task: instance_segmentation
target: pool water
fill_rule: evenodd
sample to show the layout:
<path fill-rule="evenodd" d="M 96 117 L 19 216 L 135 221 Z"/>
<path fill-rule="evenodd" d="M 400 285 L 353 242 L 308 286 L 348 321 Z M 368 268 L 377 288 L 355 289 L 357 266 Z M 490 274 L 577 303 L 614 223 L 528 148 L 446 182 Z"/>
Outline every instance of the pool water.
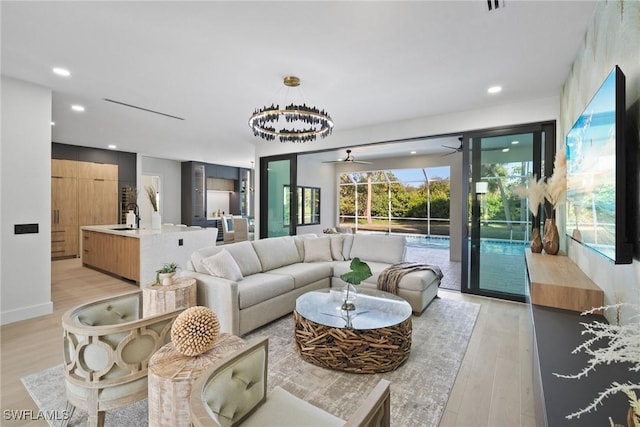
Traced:
<path fill-rule="evenodd" d="M 480 289 L 518 295 L 525 295 L 525 274 L 524 251 L 529 246 L 529 242 L 488 239 L 481 239 L 480 250 Z M 406 237 L 406 245 L 410 247 L 448 250 L 451 246 L 449 237 L 412 235 Z"/>

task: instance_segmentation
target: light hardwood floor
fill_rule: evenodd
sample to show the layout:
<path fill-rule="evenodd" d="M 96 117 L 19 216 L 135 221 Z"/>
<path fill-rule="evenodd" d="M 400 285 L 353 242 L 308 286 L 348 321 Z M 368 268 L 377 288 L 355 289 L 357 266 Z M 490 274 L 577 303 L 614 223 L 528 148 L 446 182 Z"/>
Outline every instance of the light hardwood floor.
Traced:
<path fill-rule="evenodd" d="M 531 352 L 531 325 L 525 304 L 472 296 L 441 290 L 440 297 L 469 301 L 481 304 L 481 310 L 443 417 L 439 426 L 444 427 L 458 426 L 499 427 L 536 426 L 533 407 Z M 52 262 L 52 300 L 55 308 L 52 314 L 7 325 L 0 327 L 1 337 L 1 399 L 2 417 L 0 424 L 4 426 L 47 426 L 45 421 L 16 421 L 4 419 L 5 410 L 39 410 L 20 382 L 21 377 L 62 363 L 62 331 L 60 320 L 63 313 L 76 305 L 115 294 L 136 291 L 139 287 L 104 274 L 82 267 L 79 259 Z"/>

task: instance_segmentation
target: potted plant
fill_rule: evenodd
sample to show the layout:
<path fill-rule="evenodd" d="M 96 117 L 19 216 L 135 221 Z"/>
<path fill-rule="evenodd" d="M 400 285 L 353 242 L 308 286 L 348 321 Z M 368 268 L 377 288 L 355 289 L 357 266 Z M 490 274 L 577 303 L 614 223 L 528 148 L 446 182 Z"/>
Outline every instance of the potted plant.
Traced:
<path fill-rule="evenodd" d="M 160 269 L 156 270 L 156 284 L 170 285 L 173 282 L 172 279 L 176 272 L 179 267 L 175 262 L 165 263 Z"/>
<path fill-rule="evenodd" d="M 372 276 L 371 270 L 367 263 L 362 261 L 358 257 L 354 257 L 350 265 L 351 271 L 347 272 L 339 277 L 348 284 L 343 292 L 343 303 L 340 309 L 348 311 L 355 310 L 355 306 L 354 302 L 356 298 L 356 291 L 355 286 L 359 285 L 364 280 Z"/>

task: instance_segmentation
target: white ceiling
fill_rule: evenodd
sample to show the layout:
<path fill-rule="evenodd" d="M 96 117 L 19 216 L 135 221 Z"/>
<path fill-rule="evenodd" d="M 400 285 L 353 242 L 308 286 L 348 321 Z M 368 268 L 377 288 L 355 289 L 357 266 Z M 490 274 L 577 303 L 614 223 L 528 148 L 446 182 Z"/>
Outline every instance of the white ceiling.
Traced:
<path fill-rule="evenodd" d="M 499 9 L 489 13 L 486 0 L 469 1 L 330 1 L 105 2 L 93 1 L 1 2 L 2 36 L 2 74 L 49 87 L 53 92 L 53 141 L 102 148 L 115 143 L 120 150 L 179 160 L 199 160 L 247 167 L 254 156 L 254 144 L 267 144 L 253 135 L 246 123 L 255 108 L 271 104 L 281 88 L 284 75 L 300 76 L 306 102 L 328 110 L 335 122 L 334 133 L 379 123 L 447 113 L 558 95 L 593 15 L 596 1 L 504 1 Z M 106 102 L 107 98 L 186 119 L 179 120 Z M 64 79 L 50 72 L 53 66 L 67 67 L 73 75 Z M 486 88 L 497 83 L 505 89 L 498 95 L 487 95 Z M 86 111 L 78 114 L 69 109 L 75 103 L 85 105 Z M 454 137 L 432 145 L 457 145 Z M 366 150 L 359 148 L 359 158 L 366 158 Z"/>

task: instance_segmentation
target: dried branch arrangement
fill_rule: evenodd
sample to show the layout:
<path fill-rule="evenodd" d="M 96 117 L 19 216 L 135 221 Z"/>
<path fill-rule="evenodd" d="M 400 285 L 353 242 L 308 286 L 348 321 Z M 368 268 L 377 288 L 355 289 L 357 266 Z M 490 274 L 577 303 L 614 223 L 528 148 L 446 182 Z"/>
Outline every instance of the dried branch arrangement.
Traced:
<path fill-rule="evenodd" d="M 547 178 L 546 183 L 544 183 L 544 197 L 551 205 L 554 211 L 556 210 L 563 200 L 566 192 L 566 154 L 565 150 L 560 150 L 556 152 L 554 163 L 554 171 L 551 177 Z M 552 212 L 547 212 L 547 216 L 551 217 Z"/>
<path fill-rule="evenodd" d="M 588 363 L 579 373 L 570 375 L 554 373 L 558 378 L 577 379 L 585 377 L 600 365 L 607 365 L 613 363 L 626 363 L 630 364 L 629 372 L 640 372 L 640 324 L 634 321 L 640 314 L 631 317 L 631 321 L 623 325 L 617 324 L 610 324 L 597 321 L 590 323 L 581 323 L 584 327 L 583 335 L 592 335 L 585 342 L 572 351 L 572 355 L 583 351 L 590 356 Z M 629 426 L 640 426 L 640 402 L 635 392 L 640 389 L 640 384 L 635 384 L 628 381 L 624 383 L 612 382 L 610 386 L 599 394 L 589 405 L 567 416 L 566 419 L 578 418 L 582 415 L 597 409 L 598 405 L 602 404 L 603 400 L 616 393 L 623 392 L 629 397 L 630 406 L 629 417 Z M 595 308 L 581 314 L 586 315 L 602 310 L 619 310 L 626 307 L 640 313 L 640 304 L 620 303 L 607 306 Z M 607 345 L 600 345 L 603 341 Z"/>

